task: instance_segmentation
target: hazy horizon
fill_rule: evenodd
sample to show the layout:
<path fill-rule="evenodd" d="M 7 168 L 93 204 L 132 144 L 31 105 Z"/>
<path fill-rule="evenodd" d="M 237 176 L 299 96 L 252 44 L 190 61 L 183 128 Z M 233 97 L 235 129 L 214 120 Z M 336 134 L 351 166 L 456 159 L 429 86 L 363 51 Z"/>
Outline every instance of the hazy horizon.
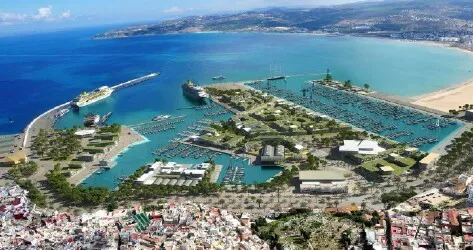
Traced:
<path fill-rule="evenodd" d="M 0 8 L 0 35 L 4 35 L 28 33 L 37 33 L 71 28 L 120 24 L 154 22 L 194 15 L 217 14 L 243 11 L 261 8 L 282 7 L 312 7 L 350 3 L 364 1 L 356 0 L 282 0 L 239 0 L 235 1 L 223 0 L 214 1 L 206 0 L 197 2 L 184 0 L 180 0 L 169 2 L 155 2 L 147 0 L 122 1 L 118 3 L 110 0 L 95 1 L 91 0 L 85 0 L 78 2 L 64 2 L 57 0 L 27 0 L 19 2 L 8 0 Z"/>

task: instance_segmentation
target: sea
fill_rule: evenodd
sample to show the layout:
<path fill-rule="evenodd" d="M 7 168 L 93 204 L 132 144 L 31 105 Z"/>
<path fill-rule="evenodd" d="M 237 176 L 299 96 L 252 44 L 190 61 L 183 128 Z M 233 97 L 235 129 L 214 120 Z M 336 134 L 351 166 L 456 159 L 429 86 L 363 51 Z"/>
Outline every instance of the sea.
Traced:
<path fill-rule="evenodd" d="M 299 90 L 301 84 L 309 80 L 322 78 L 328 68 L 337 80 L 350 80 L 355 85 L 369 84 L 373 90 L 406 97 L 411 97 L 439 90 L 473 78 L 473 56 L 458 50 L 430 45 L 380 39 L 342 36 L 319 36 L 306 34 L 221 33 L 176 34 L 104 40 L 92 40 L 92 36 L 108 29 L 108 27 L 69 30 L 51 33 L 5 37 L 0 38 L 0 134 L 18 134 L 35 117 L 50 108 L 70 100 L 83 91 L 88 91 L 104 85 L 113 85 L 157 71 L 162 75 L 144 83 L 118 91 L 105 100 L 84 108 L 79 112 L 70 112 L 56 123 L 57 128 L 67 128 L 81 124 L 84 115 L 90 112 L 103 115 L 108 112 L 113 112 L 109 122 L 130 125 L 148 121 L 153 117 L 161 114 L 178 115 L 187 115 L 186 122 L 181 125 L 183 129 L 202 117 L 204 111 L 181 110 L 196 104 L 183 97 L 180 85 L 187 80 L 192 80 L 202 85 L 213 84 L 212 76 L 225 75 L 225 81 L 238 82 L 265 78 L 272 74 L 280 73 L 290 76 L 287 87 Z M 117 166 L 100 174 L 94 174 L 83 183 L 88 186 L 104 186 L 113 189 L 117 184 L 115 178 L 133 173 L 137 168 L 154 160 L 156 156 L 151 153 L 167 144 L 177 131 L 147 135 L 147 142 L 134 146 L 117 158 Z M 224 166 L 220 182 L 228 164 L 245 167 L 244 182 L 250 184 L 265 181 L 281 171 L 280 167 L 267 167 L 251 166 L 244 160 L 221 155 L 216 158 L 217 163 Z M 198 163 L 203 160 L 177 158 L 180 163 Z M 214 119 L 228 119 L 226 115 Z"/>

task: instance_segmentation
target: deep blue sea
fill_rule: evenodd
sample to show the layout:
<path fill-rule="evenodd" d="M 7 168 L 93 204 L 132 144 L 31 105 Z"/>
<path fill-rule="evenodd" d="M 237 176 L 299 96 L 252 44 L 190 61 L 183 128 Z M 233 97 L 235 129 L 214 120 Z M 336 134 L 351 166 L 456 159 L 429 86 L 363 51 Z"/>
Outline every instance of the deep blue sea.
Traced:
<path fill-rule="evenodd" d="M 270 64 L 277 65 L 285 75 L 293 75 L 311 73 L 324 73 L 328 67 L 336 79 L 342 80 L 351 79 L 354 84 L 361 86 L 368 82 L 374 90 L 409 97 L 441 89 L 473 78 L 473 57 L 458 50 L 426 45 L 377 39 L 344 37 L 328 37 L 303 34 L 226 34 L 220 33 L 167 35 L 108 40 L 90 40 L 92 36 L 105 30 L 105 28 L 88 28 L 44 34 L 0 38 L 0 134 L 18 133 L 36 116 L 45 110 L 71 99 L 83 90 L 90 90 L 103 85 L 112 85 L 157 71 L 162 75 L 141 85 L 119 91 L 104 101 L 83 109 L 80 114 L 70 113 L 58 122 L 57 127 L 69 127 L 82 122 L 82 115 L 90 111 L 101 114 L 112 111 L 110 122 L 133 124 L 146 121 L 159 114 L 182 114 L 176 109 L 193 105 L 182 96 L 180 86 L 185 80 L 192 79 L 204 85 L 212 82 L 211 77 L 224 74 L 227 81 L 240 81 L 264 78 L 270 74 Z M 150 142 L 136 146 L 119 159 L 117 165 L 110 176 L 131 173 L 138 167 L 155 158 L 150 153 L 162 146 L 165 136 L 158 134 L 151 136 Z M 248 168 L 258 170 L 253 173 L 247 172 L 247 182 L 254 182 L 254 175 L 263 175 L 266 180 L 280 169 L 260 170 L 258 166 Z M 87 183 L 112 187 L 106 174 L 93 176 Z M 316 76 L 292 77 L 289 82 L 299 87 L 301 82 L 320 77 Z M 15 123 L 7 123 L 10 117 Z"/>

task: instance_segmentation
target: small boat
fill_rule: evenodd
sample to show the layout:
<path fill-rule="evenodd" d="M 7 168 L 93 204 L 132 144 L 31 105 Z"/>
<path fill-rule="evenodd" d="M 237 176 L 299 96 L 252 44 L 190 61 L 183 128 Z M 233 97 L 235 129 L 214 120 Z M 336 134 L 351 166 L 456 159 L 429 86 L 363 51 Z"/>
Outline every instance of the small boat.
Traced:
<path fill-rule="evenodd" d="M 166 119 L 167 119 L 171 116 L 169 115 L 160 115 L 155 117 L 151 120 L 154 121 L 160 121 Z"/>
<path fill-rule="evenodd" d="M 63 109 L 59 110 L 55 115 L 55 117 L 56 119 L 60 118 L 69 112 L 69 109 Z"/>
<path fill-rule="evenodd" d="M 96 171 L 95 174 L 101 174 L 103 172 L 99 171 Z"/>
<path fill-rule="evenodd" d="M 211 79 L 215 80 L 221 80 L 225 79 L 225 77 L 220 75 L 221 76 L 216 76 Z"/>

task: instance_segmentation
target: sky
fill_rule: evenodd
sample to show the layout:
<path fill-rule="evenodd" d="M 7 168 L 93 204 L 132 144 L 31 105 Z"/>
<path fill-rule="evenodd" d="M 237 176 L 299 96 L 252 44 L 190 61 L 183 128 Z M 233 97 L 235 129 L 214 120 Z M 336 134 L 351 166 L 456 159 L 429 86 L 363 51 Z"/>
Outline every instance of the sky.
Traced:
<path fill-rule="evenodd" d="M 109 24 L 136 23 L 166 20 L 192 15 L 214 14 L 247 10 L 258 8 L 273 7 L 312 7 L 324 5 L 331 5 L 355 2 L 360 0 L 72 0 L 68 1 L 62 0 L 0 0 L 0 34 L 32 32 L 38 32 L 47 30 L 62 29 L 70 27 L 97 26 Z"/>

